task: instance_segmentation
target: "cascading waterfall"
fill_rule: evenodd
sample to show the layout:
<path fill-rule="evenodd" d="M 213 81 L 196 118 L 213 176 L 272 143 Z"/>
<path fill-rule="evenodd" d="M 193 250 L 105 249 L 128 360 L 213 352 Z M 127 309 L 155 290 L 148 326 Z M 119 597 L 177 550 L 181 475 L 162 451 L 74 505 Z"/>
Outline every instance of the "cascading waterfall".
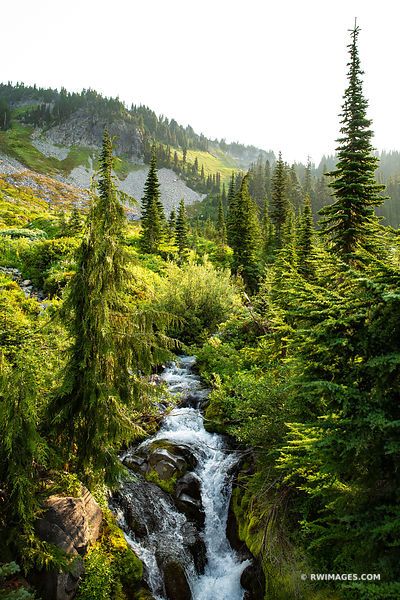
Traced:
<path fill-rule="evenodd" d="M 242 560 L 231 547 L 226 536 L 226 529 L 233 474 L 239 457 L 228 445 L 223 436 L 205 431 L 200 407 L 209 394 L 192 370 L 195 361 L 195 357 L 180 357 L 179 361 L 167 367 L 161 375 L 171 393 L 180 395 L 183 406 L 174 409 L 165 417 L 157 434 L 144 442 L 137 448 L 126 453 L 123 458 L 128 465 L 134 463 L 138 474 L 135 481 L 125 483 L 113 504 L 128 540 L 145 565 L 146 580 L 152 593 L 157 600 L 189 598 L 193 600 L 243 600 L 244 592 L 240 580 L 243 571 L 250 564 L 250 560 Z M 168 468 L 174 447 L 189 453 L 193 457 L 189 480 L 199 486 L 200 508 L 197 512 L 201 519 L 191 519 L 177 508 L 172 496 L 146 480 L 140 473 L 146 470 L 144 456 L 153 448 Z M 175 590 L 174 586 L 178 578 L 177 564 L 181 566 L 186 589 Z M 184 493 L 180 499 L 196 510 L 196 501 Z M 172 570 L 174 582 L 168 585 L 165 581 L 167 570 Z"/>

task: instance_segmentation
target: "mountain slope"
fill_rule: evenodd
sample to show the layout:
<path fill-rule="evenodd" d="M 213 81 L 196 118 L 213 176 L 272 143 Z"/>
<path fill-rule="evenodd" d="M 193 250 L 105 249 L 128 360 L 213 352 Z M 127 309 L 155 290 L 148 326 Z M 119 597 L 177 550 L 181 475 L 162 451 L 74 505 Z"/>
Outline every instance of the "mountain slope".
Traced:
<path fill-rule="evenodd" d="M 156 144 L 157 149 L 162 201 L 168 213 L 183 197 L 187 205 L 199 201 L 217 185 L 228 180 L 233 170 L 245 169 L 260 155 L 274 159 L 273 155 L 254 147 L 208 139 L 195 133 L 190 126 L 184 128 L 175 121 L 156 116 L 154 112 L 143 106 L 128 108 L 117 99 L 104 98 L 90 89 L 79 94 L 20 85 L 0 84 L 0 99 L 8 108 L 6 131 L 0 131 L 0 173 L 9 159 L 17 160 L 20 174 L 26 167 L 32 172 L 40 173 L 77 188 L 86 189 L 95 170 L 103 132 L 106 126 L 114 139 L 115 152 L 119 159 L 116 170 L 120 188 L 137 200 L 141 199 L 152 143 Z M 136 207 L 132 212 L 138 214 L 140 208 Z"/>

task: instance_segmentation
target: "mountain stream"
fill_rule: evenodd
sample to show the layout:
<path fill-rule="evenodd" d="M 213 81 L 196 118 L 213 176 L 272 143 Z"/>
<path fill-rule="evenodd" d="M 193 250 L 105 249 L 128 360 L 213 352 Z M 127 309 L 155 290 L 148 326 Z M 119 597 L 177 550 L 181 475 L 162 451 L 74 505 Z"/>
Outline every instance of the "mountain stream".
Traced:
<path fill-rule="evenodd" d="M 233 478 L 239 457 L 224 436 L 204 430 L 202 408 L 207 400 L 208 391 L 193 371 L 195 357 L 183 356 L 165 368 L 160 377 L 165 382 L 170 393 L 179 397 L 179 405 L 163 418 L 160 431 L 139 446 L 128 450 L 122 457 L 124 464 L 134 472 L 133 478 L 125 482 L 112 501 L 112 506 L 131 546 L 144 563 L 146 584 L 155 600 L 243 600 L 246 596 L 241 584 L 241 576 L 251 562 L 232 549 L 226 534 L 229 505 Z"/>

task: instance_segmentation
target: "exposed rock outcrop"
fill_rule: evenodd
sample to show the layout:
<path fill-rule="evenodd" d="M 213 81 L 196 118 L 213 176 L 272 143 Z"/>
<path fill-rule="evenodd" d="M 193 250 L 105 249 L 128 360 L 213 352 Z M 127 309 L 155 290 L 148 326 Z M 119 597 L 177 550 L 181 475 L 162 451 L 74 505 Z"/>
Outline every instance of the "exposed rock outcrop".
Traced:
<path fill-rule="evenodd" d="M 43 571 L 33 577 L 33 581 L 45 600 L 71 600 L 75 595 L 79 580 L 84 570 L 82 558 L 89 546 L 95 542 L 99 536 L 102 519 L 102 511 L 88 490 L 84 489 L 80 498 L 57 496 L 52 496 L 45 502 L 45 512 L 36 525 L 36 531 L 41 539 L 60 548 L 74 559 L 69 572 Z"/>

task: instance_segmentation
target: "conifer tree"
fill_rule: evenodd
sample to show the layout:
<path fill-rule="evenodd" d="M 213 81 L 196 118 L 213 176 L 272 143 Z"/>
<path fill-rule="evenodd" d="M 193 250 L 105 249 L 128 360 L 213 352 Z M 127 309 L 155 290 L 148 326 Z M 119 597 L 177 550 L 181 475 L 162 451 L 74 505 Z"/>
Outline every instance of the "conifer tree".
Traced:
<path fill-rule="evenodd" d="M 168 224 L 169 232 L 171 237 L 174 237 L 176 232 L 176 213 L 174 208 L 173 208 L 170 213 Z"/>
<path fill-rule="evenodd" d="M 336 170 L 328 174 L 334 179 L 329 183 L 336 201 L 322 209 L 321 230 L 332 243 L 332 251 L 339 254 L 343 259 L 349 261 L 358 249 L 371 247 L 377 226 L 377 219 L 373 208 L 383 203 L 382 193 L 383 186 L 376 184 L 374 173 L 378 165 L 378 159 L 373 155 L 371 122 L 366 115 L 368 103 L 363 94 L 362 76 L 358 48 L 359 28 L 356 24 L 351 32 L 351 42 L 348 47 L 350 55 L 348 77 L 348 86 L 345 91 L 341 117 L 341 136 L 338 140 L 338 160 Z"/>
<path fill-rule="evenodd" d="M 260 230 L 256 204 L 252 199 L 249 193 L 248 186 L 248 174 L 242 180 L 240 189 L 236 197 L 235 202 L 234 219 L 232 223 L 232 237 L 233 243 L 232 247 L 234 252 L 233 261 L 233 268 L 234 272 L 241 275 L 248 289 L 253 292 L 257 289 L 259 274 L 260 236 Z"/>
<path fill-rule="evenodd" d="M 150 253 L 157 253 L 164 236 L 165 230 L 165 216 L 163 206 L 160 199 L 160 194 L 157 170 L 156 154 L 153 148 L 149 171 L 146 180 L 142 202 L 141 218 L 142 226 L 140 245 L 143 252 Z"/>
<path fill-rule="evenodd" d="M 265 199 L 263 206 L 262 217 L 262 236 L 263 240 L 262 249 L 263 257 L 265 261 L 270 262 L 273 256 L 274 246 L 275 248 L 274 230 L 273 225 L 269 216 L 268 203 Z"/>
<path fill-rule="evenodd" d="M 229 184 L 227 199 L 227 203 L 228 207 L 227 212 L 227 218 L 226 222 L 227 230 L 227 240 L 229 245 L 233 248 L 234 244 L 234 232 L 235 234 L 234 225 L 235 217 L 236 201 L 235 178 L 233 171 L 231 177 Z"/>
<path fill-rule="evenodd" d="M 225 208 L 227 203 L 227 199 L 225 183 L 222 184 L 222 189 L 221 198 L 223 207 Z"/>
<path fill-rule="evenodd" d="M 186 257 L 188 249 L 188 239 L 189 229 L 184 201 L 185 200 L 181 199 L 178 209 L 177 217 L 176 222 L 176 243 L 178 247 L 178 252 L 180 261 L 183 261 Z"/>
<path fill-rule="evenodd" d="M 81 233 L 83 229 L 83 220 L 81 215 L 79 211 L 76 206 L 74 206 L 69 220 L 68 223 L 68 231 L 71 235 L 75 235 Z"/>
<path fill-rule="evenodd" d="M 221 244 L 225 244 L 226 242 L 226 228 L 224 210 L 222 198 L 222 196 L 219 196 L 218 212 L 217 223 L 217 230 L 218 238 Z"/>
<path fill-rule="evenodd" d="M 307 163 L 304 174 L 303 191 L 303 198 L 309 197 L 311 202 L 312 192 L 313 192 L 312 185 L 312 166 L 310 157 L 308 157 L 307 162 Z"/>
<path fill-rule="evenodd" d="M 287 182 L 287 192 L 289 203 L 298 215 L 299 211 L 300 212 L 302 204 L 302 199 L 303 199 L 301 187 L 297 175 L 295 165 L 293 164 L 288 171 Z"/>
<path fill-rule="evenodd" d="M 112 175 L 113 166 L 112 143 L 109 134 L 105 130 L 100 161 L 99 178 L 88 218 L 87 226 L 78 255 L 76 274 L 72 281 L 65 311 L 73 316 L 67 321 L 75 340 L 73 345 L 63 388 L 50 409 L 56 431 L 67 438 L 71 458 L 73 447 L 77 457 L 78 469 L 83 478 L 89 479 L 94 476 L 111 480 L 120 470 L 116 451 L 123 441 L 131 438 L 136 426 L 131 423 L 127 410 L 131 399 L 131 363 L 133 349 L 126 335 L 130 321 L 130 316 L 127 310 L 124 291 L 129 275 L 126 267 L 127 258 L 123 245 L 123 239 L 126 217 Z"/>
<path fill-rule="evenodd" d="M 288 212 L 289 207 L 286 192 L 286 171 L 281 152 L 280 151 L 272 179 L 272 193 L 270 217 L 275 227 L 276 235 L 276 244 L 279 249 L 282 245 L 282 231 Z"/>
<path fill-rule="evenodd" d="M 311 261 L 313 246 L 313 218 L 310 198 L 307 196 L 304 201 L 303 211 L 300 220 L 300 224 L 297 247 L 298 265 L 299 271 L 306 275 L 310 275 L 312 272 Z"/>

